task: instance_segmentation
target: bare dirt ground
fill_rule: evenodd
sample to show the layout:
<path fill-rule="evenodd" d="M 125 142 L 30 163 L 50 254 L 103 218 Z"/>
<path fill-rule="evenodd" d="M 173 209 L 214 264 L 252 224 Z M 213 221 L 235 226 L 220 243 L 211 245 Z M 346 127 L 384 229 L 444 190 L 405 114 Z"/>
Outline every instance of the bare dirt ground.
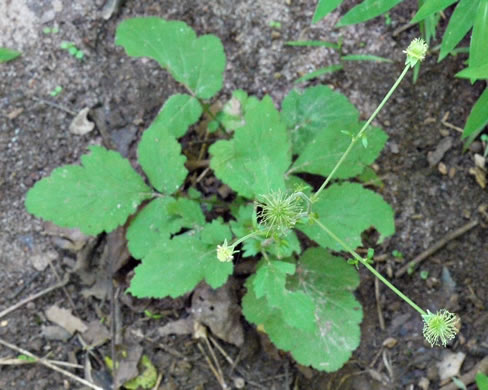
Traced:
<path fill-rule="evenodd" d="M 82 262 L 85 268 L 72 274 L 67 284 L 0 318 L 0 339 L 40 356 L 78 365 L 67 369 L 81 377 L 90 376 L 101 388 L 110 389 L 110 375 L 102 359 L 111 354 L 108 330 L 112 322 L 107 280 L 93 275 L 103 269 L 108 236 L 92 239 L 73 237 L 69 241 L 26 213 L 23 204 L 27 189 L 59 165 L 77 162 L 89 144 L 113 144 L 127 157 L 134 158 L 134 146 L 168 96 L 181 88 L 152 61 L 130 59 L 114 42 L 115 28 L 121 20 L 134 16 L 153 15 L 186 22 L 200 34 L 211 33 L 222 39 L 227 58 L 224 88 L 218 97 L 224 101 L 237 87 L 259 97 L 269 93 L 278 107 L 299 76 L 316 68 L 339 62 L 338 54 L 327 48 L 297 48 L 284 45 L 285 41 L 303 39 L 337 40 L 342 34 L 345 53 L 362 52 L 391 58 L 394 63 L 347 62 L 343 71 L 325 76 L 309 84 L 329 84 L 349 97 L 366 118 L 371 113 L 404 67 L 402 51 L 419 32 L 413 27 L 393 36 L 393 31 L 409 22 L 416 2 L 406 1 L 391 12 L 392 24 L 388 26 L 383 18 L 339 30 L 332 26 L 351 4 L 347 3 L 323 21 L 310 26 L 316 1 L 287 0 L 194 2 L 189 0 L 173 1 L 127 1 L 109 19 L 105 1 L 75 2 L 56 0 L 3 0 L 0 4 L 0 46 L 22 50 L 21 57 L 0 67 L 0 311 L 60 281 Z M 438 389 L 442 387 L 439 364 L 465 354 L 460 374 L 468 372 L 488 354 L 488 287 L 487 190 L 481 188 L 469 171 L 474 167 L 473 155 L 482 146 L 478 143 L 465 153 L 456 127 L 462 127 L 483 86 L 452 77 L 463 67 L 464 56 L 451 57 L 439 64 L 433 55 L 422 66 L 417 84 L 407 77 L 376 121 L 391 137 L 376 166 L 385 185 L 379 190 L 396 212 L 396 234 L 376 249 L 378 269 L 423 307 L 434 311 L 444 306 L 458 313 L 462 319 L 460 335 L 447 349 L 429 347 L 423 342 L 421 318 L 383 285 L 375 289 L 375 279 L 363 269 L 357 296 L 364 308 L 361 344 L 344 368 L 330 375 L 299 366 L 287 355 L 277 351 L 247 323 L 243 349 L 220 342 L 236 367 L 218 355 L 225 382 L 234 388 L 259 389 Z M 205 358 L 209 353 L 205 344 L 187 335 L 159 335 L 162 325 L 189 317 L 191 296 L 175 300 L 141 301 L 124 294 L 133 264 L 129 261 L 117 274 L 115 319 L 118 324 L 117 341 L 130 353 L 148 355 L 161 375 L 160 389 L 221 389 Z M 0 347 L 0 389 L 79 389 L 81 384 L 38 364 L 19 365 L 10 359 L 20 354 L 4 345 Z M 46 310 L 54 304 L 69 310 L 97 335 L 88 351 L 83 339 L 50 322 Z M 478 224 L 425 259 L 411 275 L 394 276 L 409 260 L 445 239 L 451 232 L 476 220 Z M 90 107 L 97 128 L 83 137 L 71 134 L 68 129 L 73 117 L 83 108 Z M 72 42 L 86 54 L 81 62 L 59 47 L 62 41 Z M 44 34 L 43 28 L 57 26 L 58 33 Z M 60 85 L 63 91 L 53 98 L 49 93 Z M 403 260 L 392 256 L 393 250 L 403 253 Z M 281 22 L 281 28 L 270 28 L 271 21 Z"/>

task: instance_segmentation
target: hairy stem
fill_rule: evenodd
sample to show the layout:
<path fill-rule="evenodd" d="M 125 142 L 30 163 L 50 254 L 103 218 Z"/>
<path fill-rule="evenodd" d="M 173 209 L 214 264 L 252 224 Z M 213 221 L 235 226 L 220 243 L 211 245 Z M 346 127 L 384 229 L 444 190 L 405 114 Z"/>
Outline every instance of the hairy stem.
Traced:
<path fill-rule="evenodd" d="M 356 136 L 353 136 L 351 142 L 346 150 L 330 173 L 315 194 L 313 194 L 311 198 L 312 202 L 317 200 L 319 195 L 322 191 L 327 185 L 333 177 L 333 176 L 346 158 L 355 144 L 362 136 L 366 131 L 368 127 L 373 120 L 389 99 L 398 86 L 405 76 L 411 66 L 406 65 L 404 69 L 392 87 L 383 99 L 379 105 L 364 125 Z"/>
<path fill-rule="evenodd" d="M 323 230 L 329 235 L 357 260 L 360 262 L 381 281 L 401 298 L 406 302 L 420 314 L 423 316 L 428 314 L 408 297 L 404 294 L 390 282 L 385 278 L 373 267 L 363 258 L 354 251 L 341 239 L 331 231 L 317 219 L 313 217 L 313 221 Z"/>

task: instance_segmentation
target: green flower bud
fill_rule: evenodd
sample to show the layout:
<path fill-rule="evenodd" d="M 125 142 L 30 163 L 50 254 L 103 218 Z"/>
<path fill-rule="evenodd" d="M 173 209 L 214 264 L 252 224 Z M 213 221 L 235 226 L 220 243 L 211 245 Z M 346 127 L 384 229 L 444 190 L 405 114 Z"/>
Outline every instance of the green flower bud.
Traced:
<path fill-rule="evenodd" d="M 259 216 L 261 219 L 261 225 L 265 227 L 271 233 L 285 234 L 296 225 L 299 219 L 303 217 L 304 213 L 301 205 L 302 199 L 295 193 L 287 195 L 279 191 L 271 194 L 262 196 L 262 200 L 258 205 L 261 209 Z"/>
<path fill-rule="evenodd" d="M 423 334 L 425 338 L 431 345 L 433 347 L 441 344 L 445 347 L 449 341 L 453 339 L 458 332 L 458 319 L 456 315 L 444 309 L 442 309 L 435 314 L 428 311 L 426 315 L 422 315 L 424 323 Z"/>
<path fill-rule="evenodd" d="M 415 38 L 410 44 L 407 49 L 403 52 L 407 54 L 407 56 L 405 64 L 410 66 L 412 68 L 419 62 L 423 61 L 428 50 L 428 46 L 423 39 L 419 38 Z"/>

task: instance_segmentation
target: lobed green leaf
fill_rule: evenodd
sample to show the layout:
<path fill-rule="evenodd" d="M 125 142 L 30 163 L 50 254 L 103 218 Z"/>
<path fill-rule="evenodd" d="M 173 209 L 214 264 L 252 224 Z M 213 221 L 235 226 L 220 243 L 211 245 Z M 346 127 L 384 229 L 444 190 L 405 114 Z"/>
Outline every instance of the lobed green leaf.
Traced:
<path fill-rule="evenodd" d="M 301 91 L 293 90 L 286 96 L 282 103 L 281 115 L 289 131 L 293 146 L 293 154 L 300 154 L 315 138 L 321 131 L 328 127 L 341 127 L 350 122 L 357 122 L 359 117 L 359 113 L 355 106 L 351 104 L 345 96 L 325 86 L 316 86 Z"/>
<path fill-rule="evenodd" d="M 136 57 L 149 57 L 156 60 L 162 67 L 167 69 L 176 80 L 184 85 L 196 96 L 203 99 L 211 98 L 222 86 L 226 60 L 221 41 L 215 35 L 204 35 L 197 38 L 195 32 L 182 21 L 169 21 L 156 17 L 140 17 L 123 21 L 117 28 L 115 43 L 124 47 L 128 55 Z"/>
<path fill-rule="evenodd" d="M 381 196 L 372 191 L 366 189 L 356 183 L 333 184 L 322 192 L 318 200 L 313 206 L 313 210 L 318 216 L 319 221 L 323 224 L 353 249 L 361 246 L 361 233 L 373 226 L 380 234 L 379 242 L 381 243 L 385 237 L 392 235 L 395 231 L 393 213 L 391 206 L 383 200 Z M 316 224 L 309 225 L 298 225 L 297 228 L 303 232 L 310 238 L 323 247 L 338 251 L 345 250 L 341 246 Z"/>
<path fill-rule="evenodd" d="M 131 166 L 128 160 L 122 158 L 119 153 L 96 146 L 90 146 L 91 153 L 81 157 L 82 166 L 72 165 L 63 166 L 54 170 L 50 176 L 39 181 L 28 191 L 25 202 L 27 210 L 32 214 L 63 227 L 78 227 L 84 234 L 95 235 L 104 231 L 109 232 L 125 222 L 129 215 L 133 214 L 143 200 L 151 198 L 153 193 Z"/>
<path fill-rule="evenodd" d="M 137 259 L 141 259 L 160 244 L 164 245 L 169 240 L 171 235 L 179 232 L 184 227 L 194 229 L 205 224 L 205 218 L 198 202 L 183 198 L 176 199 L 169 197 L 154 199 L 141 210 L 131 222 L 127 230 L 126 237 L 128 241 L 128 247 L 132 255 Z"/>
<path fill-rule="evenodd" d="M 263 326 L 272 341 L 278 348 L 289 351 L 299 364 L 310 365 L 319 370 L 330 372 L 338 370 L 350 357 L 353 350 L 359 345 L 360 337 L 360 331 L 359 324 L 362 319 L 362 311 L 361 306 L 357 301 L 351 291 L 357 287 L 359 279 L 356 271 L 341 258 L 333 256 L 322 248 L 313 248 L 307 250 L 300 258 L 294 275 L 288 277 L 286 288 L 291 291 L 302 292 L 312 300 L 314 305 L 314 325 L 313 329 L 293 327 L 284 319 L 284 311 L 290 307 L 281 308 L 270 305 L 266 296 L 256 297 L 255 285 L 256 275 L 249 278 L 246 284 L 248 290 L 242 301 L 243 313 L 247 320 L 255 324 Z M 300 307 L 293 309 L 299 317 Z"/>
<path fill-rule="evenodd" d="M 259 195 L 285 189 L 284 174 L 291 162 L 290 145 L 285 127 L 270 97 L 266 95 L 262 100 L 248 109 L 245 115 L 246 124 L 235 132 L 233 139 L 219 141 L 212 145 L 209 150 L 212 157 L 210 165 L 218 178 L 228 185 L 240 195 L 249 198 L 255 198 Z"/>
<path fill-rule="evenodd" d="M 201 281 L 205 281 L 213 288 L 217 288 L 224 284 L 233 271 L 233 262 L 221 262 L 217 259 L 216 252 L 217 245 L 222 243 L 225 239 L 230 240 L 231 236 L 229 228 L 220 221 L 215 220 L 210 224 L 205 225 L 200 232 L 192 231 L 177 236 L 170 240 L 165 240 L 161 242 L 144 257 L 141 264 L 135 268 L 135 275 L 128 290 L 133 295 L 140 298 L 145 297 L 162 298 L 168 296 L 175 298 L 189 292 Z"/>
<path fill-rule="evenodd" d="M 295 265 L 289 262 L 275 261 L 262 261 L 258 267 L 255 275 L 252 279 L 253 291 L 257 299 L 265 297 L 269 308 L 277 308 L 281 313 L 283 321 L 288 325 L 297 329 L 313 331 L 316 326 L 314 317 L 315 305 L 312 299 L 302 291 L 291 291 L 286 288 L 286 283 L 287 275 L 295 273 Z"/>
<path fill-rule="evenodd" d="M 299 155 L 297 159 L 294 163 L 290 171 L 295 172 L 305 172 L 324 176 L 328 176 L 351 142 L 351 136 L 341 132 L 346 130 L 351 134 L 357 134 L 364 123 L 358 123 L 346 122 L 340 126 L 338 125 L 328 127 L 321 130 Z M 370 126 L 366 133 L 368 141 L 368 146 L 366 149 L 359 141 L 354 145 L 348 157 L 336 172 L 335 177 L 344 179 L 354 177 L 362 172 L 364 168 L 374 162 L 379 155 L 385 144 L 388 137 L 384 131 L 379 128 Z"/>

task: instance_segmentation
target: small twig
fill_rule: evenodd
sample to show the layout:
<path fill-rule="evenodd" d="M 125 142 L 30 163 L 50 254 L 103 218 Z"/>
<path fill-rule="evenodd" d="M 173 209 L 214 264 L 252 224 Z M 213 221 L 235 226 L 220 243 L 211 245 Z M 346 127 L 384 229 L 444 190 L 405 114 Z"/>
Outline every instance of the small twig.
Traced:
<path fill-rule="evenodd" d="M 376 302 L 378 317 L 380 328 L 381 330 L 385 330 L 385 324 L 380 301 L 380 296 L 379 279 L 375 277 L 374 280 L 374 285 Z M 376 266 L 376 269 L 378 269 L 378 266 Z"/>
<path fill-rule="evenodd" d="M 0 338 L 0 344 L 6 347 L 16 351 L 22 354 L 30 357 L 37 360 L 36 362 L 42 365 L 60 373 L 84 385 L 96 390 L 102 390 L 104 389 L 91 383 L 82 378 L 71 373 L 70 372 L 60 368 L 46 360 L 42 358 L 40 358 L 33 354 L 28 351 L 7 342 Z"/>
<path fill-rule="evenodd" d="M 152 390 L 158 390 L 161 383 L 163 377 L 163 373 L 160 373 L 158 376 L 157 380 Z"/>
<path fill-rule="evenodd" d="M 453 240 L 467 232 L 478 225 L 478 220 L 473 220 L 468 223 L 454 231 L 449 234 L 439 241 L 437 243 L 420 254 L 401 268 L 395 275 L 396 279 L 402 276 L 407 272 L 410 267 L 414 267 L 427 258 L 432 255 L 447 244 L 449 242 Z"/>
<path fill-rule="evenodd" d="M 60 282 L 46 289 L 23 300 L 18 302 L 10 307 L 0 312 L 0 318 L 1 318 L 13 311 L 26 304 L 52 291 L 56 289 L 64 286 L 68 283 L 69 279 L 69 275 L 66 275 L 64 279 Z"/>
<path fill-rule="evenodd" d="M 393 31 L 392 36 L 394 37 L 398 35 L 402 32 L 407 30 L 415 26 L 416 24 L 407 23 L 406 25 L 401 26 L 395 30 Z"/>
<path fill-rule="evenodd" d="M 206 168 L 205 168 L 203 172 L 198 176 L 195 182 L 195 183 L 199 183 L 208 172 L 210 168 L 208 167 Z"/>
<path fill-rule="evenodd" d="M 447 121 L 447 120 L 449 116 L 449 112 L 446 112 L 442 119 L 441 120 L 441 124 L 443 124 L 445 126 L 461 133 L 465 132 L 464 131 L 463 129 L 448 122 Z"/>
<path fill-rule="evenodd" d="M 480 372 L 484 374 L 488 374 L 488 356 L 480 361 L 475 367 L 465 374 L 458 378 L 462 382 L 466 385 L 468 385 L 474 382 L 477 373 Z M 455 383 L 451 383 L 443 387 L 439 390 L 454 390 L 459 389 Z"/>
<path fill-rule="evenodd" d="M 30 274 L 29 278 L 8 297 L 9 300 L 14 300 L 17 296 L 21 294 L 26 287 L 31 284 L 42 274 L 39 270 L 31 275 Z"/>
<path fill-rule="evenodd" d="M 19 365 L 32 364 L 38 362 L 36 361 L 27 361 L 17 357 L 13 358 L 0 358 L 0 365 Z M 67 367 L 81 369 L 84 367 L 81 365 L 67 362 L 48 359 L 44 358 L 44 360 L 54 365 Z"/>
<path fill-rule="evenodd" d="M 39 102 L 53 107 L 61 110 L 73 116 L 75 116 L 78 114 L 77 113 L 65 107 L 53 102 L 40 98 L 34 97 L 36 96 L 31 96 L 31 100 L 32 99 Z"/>
<path fill-rule="evenodd" d="M 78 315 L 75 305 L 65 286 L 63 286 L 61 287 L 68 301 L 72 308 L 74 314 L 77 315 Z M 62 281 L 62 280 L 55 268 L 51 260 L 48 256 L 48 262 L 50 267 L 59 283 L 63 282 Z"/>
<path fill-rule="evenodd" d="M 210 335 L 208 335 L 208 336 L 212 342 L 219 351 L 224 357 L 231 366 L 233 367 L 235 366 L 235 362 L 234 362 L 220 345 L 215 338 L 214 338 Z"/>
<path fill-rule="evenodd" d="M 223 390 L 227 389 L 227 387 L 222 377 L 213 364 L 201 345 L 200 341 L 197 345 L 200 351 L 204 356 L 210 369 L 216 378 Z"/>

